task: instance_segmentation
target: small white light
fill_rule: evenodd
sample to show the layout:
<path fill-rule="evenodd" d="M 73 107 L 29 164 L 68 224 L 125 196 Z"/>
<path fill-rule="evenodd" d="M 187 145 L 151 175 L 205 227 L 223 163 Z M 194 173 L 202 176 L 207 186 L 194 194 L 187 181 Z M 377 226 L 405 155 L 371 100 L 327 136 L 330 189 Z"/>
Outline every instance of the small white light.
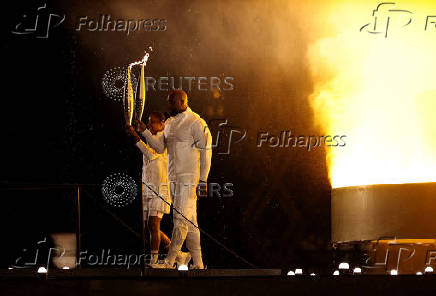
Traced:
<path fill-rule="evenodd" d="M 12 267 L 8 267 L 8 270 L 12 270 L 14 268 Z"/>
<path fill-rule="evenodd" d="M 295 269 L 295 274 L 298 275 L 302 275 L 303 274 L 303 270 L 299 268 Z"/>
<path fill-rule="evenodd" d="M 361 273 L 361 268 L 357 267 L 355 269 L 354 267 L 353 273 Z"/>
<path fill-rule="evenodd" d="M 187 271 L 188 270 L 188 266 L 183 264 L 179 266 L 178 269 L 180 271 Z"/>
<path fill-rule="evenodd" d="M 334 276 L 338 276 L 339 275 L 339 271 L 337 270 L 336 269 L 333 273 Z"/>
<path fill-rule="evenodd" d="M 316 276 L 316 274 L 315 273 L 311 273 L 310 276 Z"/>
<path fill-rule="evenodd" d="M 67 266 L 65 266 L 61 269 L 67 270 L 71 269 Z"/>
<path fill-rule="evenodd" d="M 288 272 L 287 275 L 290 276 L 294 276 L 295 274 L 292 270 Z"/>
<path fill-rule="evenodd" d="M 390 275 L 398 275 L 398 271 L 396 269 L 392 269 L 390 272 Z"/>
<path fill-rule="evenodd" d="M 37 272 L 40 273 L 47 273 L 47 271 L 45 267 L 39 267 Z"/>
<path fill-rule="evenodd" d="M 427 266 L 424 271 L 427 273 L 432 273 L 433 272 L 433 268 L 429 266 Z"/>
<path fill-rule="evenodd" d="M 339 268 L 340 270 L 343 269 L 341 270 L 349 269 L 349 264 L 344 262 L 343 262 L 339 264 Z"/>
<path fill-rule="evenodd" d="M 422 275 L 422 272 L 417 272 L 416 275 Z"/>

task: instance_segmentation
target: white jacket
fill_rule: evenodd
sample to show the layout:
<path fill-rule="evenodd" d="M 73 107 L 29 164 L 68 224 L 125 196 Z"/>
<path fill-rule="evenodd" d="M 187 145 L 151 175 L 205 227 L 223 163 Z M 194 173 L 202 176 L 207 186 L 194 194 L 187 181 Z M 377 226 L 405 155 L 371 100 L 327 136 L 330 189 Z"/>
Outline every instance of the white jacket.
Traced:
<path fill-rule="evenodd" d="M 212 140 L 210 132 L 206 123 L 202 118 L 188 107 L 186 111 L 180 113 L 173 117 L 171 117 L 166 121 L 164 130 L 153 136 L 149 130 L 144 130 L 143 135 L 146 139 L 148 144 L 158 153 L 164 153 L 166 147 L 168 155 L 168 173 L 171 181 L 176 180 L 177 176 L 186 174 L 193 175 L 195 180 L 207 181 L 208 176 L 211 164 L 212 148 Z"/>
<path fill-rule="evenodd" d="M 141 140 L 135 144 L 141 151 L 143 155 L 142 180 L 142 183 L 146 184 L 149 186 L 169 203 L 171 203 L 170 191 L 168 179 L 167 158 L 166 149 L 163 154 L 157 153 Z M 147 186 L 143 185 L 143 199 L 153 199 L 153 202 L 148 204 L 152 207 L 146 210 L 154 210 L 169 214 L 170 206 L 164 202 L 151 191 Z"/>

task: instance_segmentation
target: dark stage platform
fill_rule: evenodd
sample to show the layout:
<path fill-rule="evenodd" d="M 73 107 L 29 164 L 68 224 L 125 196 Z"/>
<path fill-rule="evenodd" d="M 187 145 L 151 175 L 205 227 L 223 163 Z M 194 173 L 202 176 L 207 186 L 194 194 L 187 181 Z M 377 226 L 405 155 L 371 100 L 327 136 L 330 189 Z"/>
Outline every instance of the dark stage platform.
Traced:
<path fill-rule="evenodd" d="M 157 295 L 285 295 L 340 295 L 344 294 L 355 295 L 377 295 L 381 294 L 398 295 L 430 295 L 436 293 L 436 276 L 371 276 L 367 275 L 353 276 L 290 276 L 281 275 L 281 271 L 277 269 L 218 269 L 198 271 L 153 270 L 147 269 L 143 272 L 139 269 L 99 269 L 53 270 L 46 274 L 39 274 L 33 269 L 29 270 L 1 270 L 0 275 L 0 295 L 30 295 L 35 296 L 42 295 L 46 296 L 53 295 Z"/>
<path fill-rule="evenodd" d="M 79 269 L 67 270 L 53 269 L 44 274 L 38 274 L 35 269 L 24 269 L 0 270 L 0 276 L 2 279 L 17 278 L 36 278 L 59 279 L 80 279 L 107 278 L 191 278 L 236 277 L 276 277 L 281 275 L 281 269 L 218 269 L 196 270 L 181 271 L 165 269 L 156 269 L 146 268 L 142 270 L 139 268 L 132 268 L 128 269 L 124 268 L 81 268 Z"/>

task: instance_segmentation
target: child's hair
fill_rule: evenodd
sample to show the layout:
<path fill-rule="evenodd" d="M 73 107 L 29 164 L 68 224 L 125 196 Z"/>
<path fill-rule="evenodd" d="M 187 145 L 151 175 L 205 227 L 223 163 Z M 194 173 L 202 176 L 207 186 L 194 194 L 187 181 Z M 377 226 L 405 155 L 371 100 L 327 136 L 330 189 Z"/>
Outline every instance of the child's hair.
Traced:
<path fill-rule="evenodd" d="M 166 119 L 165 115 L 161 112 L 157 111 L 152 111 L 154 112 L 151 112 L 149 116 L 152 116 L 160 120 L 161 121 L 165 121 Z"/>

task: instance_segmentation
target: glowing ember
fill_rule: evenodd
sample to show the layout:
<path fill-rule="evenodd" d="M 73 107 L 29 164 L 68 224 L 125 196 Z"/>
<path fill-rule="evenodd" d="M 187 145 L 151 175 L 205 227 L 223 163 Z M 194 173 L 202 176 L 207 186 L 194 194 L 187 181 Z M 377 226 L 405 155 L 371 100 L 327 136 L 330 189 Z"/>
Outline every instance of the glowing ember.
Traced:
<path fill-rule="evenodd" d="M 129 66 L 130 70 L 133 66 L 137 65 L 141 65 L 146 66 L 147 60 L 148 62 L 149 55 L 148 51 L 147 53 L 146 51 L 144 56 L 141 60 L 134 62 L 130 63 Z M 149 47 L 149 50 L 152 51 L 152 47 Z"/>
<path fill-rule="evenodd" d="M 327 159 L 331 184 L 333 188 L 357 185 L 432 182 L 436 181 L 436 113 L 436 84 L 433 79 L 436 68 L 436 29 L 434 24 L 425 26 L 429 15 L 436 15 L 436 4 L 435 0 L 423 1 L 406 0 L 377 11 L 377 24 L 381 34 L 375 33 L 373 10 L 377 9 L 374 1 L 367 1 L 363 4 L 348 4 L 344 1 L 333 1 L 332 9 L 326 9 L 324 19 L 327 36 L 316 40 L 309 48 L 308 55 L 314 86 L 310 99 L 317 123 L 324 129 L 325 134 L 347 134 L 346 147 L 330 148 L 327 152 Z M 390 19 L 389 34 L 385 34 L 386 24 L 382 21 L 384 16 Z M 412 13 L 395 11 L 401 9 L 411 11 Z M 364 25 L 373 22 L 368 27 Z M 411 17 L 411 23 L 407 24 Z"/>

